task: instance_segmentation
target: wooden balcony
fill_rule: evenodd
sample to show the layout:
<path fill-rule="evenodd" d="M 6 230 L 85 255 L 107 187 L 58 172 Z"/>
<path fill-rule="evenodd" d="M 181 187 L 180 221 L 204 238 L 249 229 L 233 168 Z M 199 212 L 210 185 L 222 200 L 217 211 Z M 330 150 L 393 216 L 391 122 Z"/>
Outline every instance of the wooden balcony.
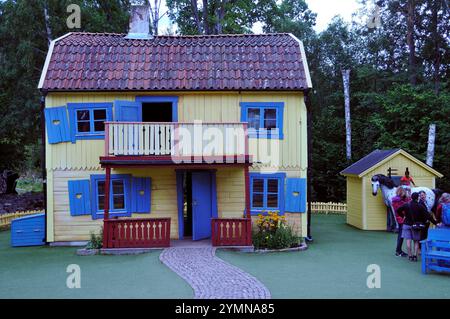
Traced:
<path fill-rule="evenodd" d="M 174 162 L 198 158 L 214 160 L 221 160 L 228 163 L 230 158 L 241 163 L 249 163 L 248 146 L 248 138 L 247 123 L 204 123 L 200 122 L 190 123 L 160 123 L 128 122 L 105 122 L 105 157 L 100 158 L 102 162 L 118 160 L 127 160 L 132 161 L 138 158 Z"/>

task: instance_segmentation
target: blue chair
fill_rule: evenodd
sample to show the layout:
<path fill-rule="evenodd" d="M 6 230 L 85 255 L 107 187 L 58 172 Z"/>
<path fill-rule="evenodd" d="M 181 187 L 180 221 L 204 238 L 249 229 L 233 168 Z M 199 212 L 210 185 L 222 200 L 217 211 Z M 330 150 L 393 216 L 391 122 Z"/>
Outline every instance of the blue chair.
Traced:
<path fill-rule="evenodd" d="M 450 229 L 446 228 L 440 229 L 433 229 L 429 230 L 428 235 L 428 239 L 421 241 L 422 249 L 422 273 L 427 274 L 429 270 L 441 272 L 450 272 Z"/>

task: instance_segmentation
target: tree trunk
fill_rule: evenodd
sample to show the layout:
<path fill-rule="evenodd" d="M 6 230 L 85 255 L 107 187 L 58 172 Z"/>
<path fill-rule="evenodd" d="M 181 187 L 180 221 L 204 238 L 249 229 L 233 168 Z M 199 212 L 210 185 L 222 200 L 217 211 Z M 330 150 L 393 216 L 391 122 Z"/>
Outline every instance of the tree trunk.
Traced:
<path fill-rule="evenodd" d="M 208 17 L 208 0 L 203 0 L 203 13 L 202 11 L 203 17 L 203 25 L 204 33 L 206 34 L 210 34 L 210 31 Z"/>
<path fill-rule="evenodd" d="M 50 18 L 48 10 L 48 4 L 46 0 L 44 3 L 44 17 L 46 30 L 46 34 L 48 43 L 48 46 L 50 46 L 52 40 L 53 40 L 51 27 L 50 24 Z"/>
<path fill-rule="evenodd" d="M 343 84 L 344 88 L 345 110 L 346 135 L 346 157 L 348 161 L 351 161 L 352 154 L 351 145 L 351 128 L 350 105 L 350 70 L 342 70 Z"/>
<path fill-rule="evenodd" d="M 191 8 L 193 12 L 196 25 L 198 33 L 198 34 L 202 34 L 203 31 L 202 28 L 199 15 L 197 3 L 197 0 L 191 0 Z"/>
<path fill-rule="evenodd" d="M 216 30 L 217 34 L 222 34 L 223 32 L 223 24 L 225 13 L 225 6 L 226 6 L 228 1 L 227 0 L 223 0 L 221 1 L 216 13 Z"/>
<path fill-rule="evenodd" d="M 434 90 L 436 95 L 439 95 L 440 91 L 440 38 L 438 32 L 438 11 L 441 4 L 441 0 L 433 0 L 432 17 L 433 38 L 434 42 L 434 84 L 435 88 Z"/>
<path fill-rule="evenodd" d="M 417 82 L 416 64 L 415 47 L 415 39 L 414 35 L 415 23 L 415 0 L 408 0 L 407 9 L 407 42 L 409 50 L 409 78 L 411 85 L 415 86 Z"/>
<path fill-rule="evenodd" d="M 150 14 L 152 25 L 152 34 L 156 36 L 158 35 L 159 31 L 160 12 L 161 0 L 154 0 L 154 3 L 152 7 L 151 3 L 151 0 L 149 0 L 150 8 Z"/>
<path fill-rule="evenodd" d="M 435 145 L 436 131 L 436 124 L 430 124 L 429 129 L 428 145 L 427 152 L 426 164 L 432 167 L 433 166 L 434 158 Z"/>

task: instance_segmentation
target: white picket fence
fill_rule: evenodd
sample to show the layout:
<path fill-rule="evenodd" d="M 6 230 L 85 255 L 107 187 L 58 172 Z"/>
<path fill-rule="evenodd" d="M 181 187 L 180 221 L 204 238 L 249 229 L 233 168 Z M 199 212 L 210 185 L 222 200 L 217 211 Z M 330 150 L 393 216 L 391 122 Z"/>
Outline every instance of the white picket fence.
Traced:
<path fill-rule="evenodd" d="M 347 212 L 347 204 L 343 203 L 327 202 L 312 202 L 311 205 L 311 212 L 314 213 L 322 213 L 327 214 L 331 213 L 332 214 L 344 214 L 344 216 Z"/>
<path fill-rule="evenodd" d="M 11 225 L 12 220 L 22 217 L 36 214 L 43 213 L 43 211 L 37 210 L 33 211 L 23 211 L 11 213 L 1 214 L 0 217 L 0 228 L 7 227 Z"/>

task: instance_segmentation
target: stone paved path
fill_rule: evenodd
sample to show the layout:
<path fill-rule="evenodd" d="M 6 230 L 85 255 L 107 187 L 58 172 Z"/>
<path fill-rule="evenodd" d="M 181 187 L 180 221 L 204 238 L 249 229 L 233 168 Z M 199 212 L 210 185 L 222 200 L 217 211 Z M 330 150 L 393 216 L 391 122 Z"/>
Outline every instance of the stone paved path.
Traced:
<path fill-rule="evenodd" d="M 160 259 L 163 263 L 189 283 L 194 290 L 194 298 L 199 299 L 267 299 L 271 298 L 269 290 L 260 282 L 256 278 L 236 267 L 226 262 L 215 256 L 215 248 L 209 247 L 202 247 L 200 248 L 167 248 L 160 254 Z"/>

